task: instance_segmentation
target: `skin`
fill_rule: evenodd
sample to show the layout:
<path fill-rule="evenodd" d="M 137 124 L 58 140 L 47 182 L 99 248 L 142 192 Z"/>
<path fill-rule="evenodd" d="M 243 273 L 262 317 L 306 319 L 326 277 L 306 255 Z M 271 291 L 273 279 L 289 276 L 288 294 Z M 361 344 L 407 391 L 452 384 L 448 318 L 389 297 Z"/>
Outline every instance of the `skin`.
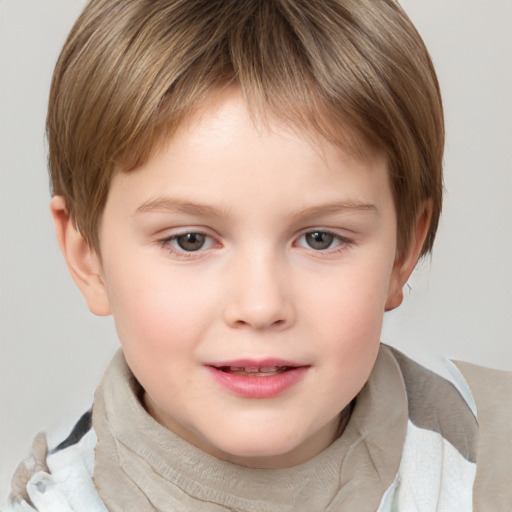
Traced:
<path fill-rule="evenodd" d="M 145 391 L 144 402 L 149 413 L 160 423 L 199 448 L 220 458 L 251 467 L 289 467 L 309 460 L 333 442 L 342 409 L 357 395 L 369 376 L 377 355 L 384 311 L 396 307 L 402 300 L 402 289 L 417 260 L 429 222 L 428 206 L 418 217 L 411 247 L 397 259 L 396 216 L 384 157 L 377 155 L 367 161 L 356 161 L 337 146 L 290 129 L 277 119 L 262 127 L 251 120 L 239 91 L 231 88 L 186 121 L 168 143 L 139 170 L 114 176 L 100 227 L 101 258 L 88 247 L 68 215 L 64 198 L 55 196 L 51 203 L 58 239 L 71 273 L 95 315 L 113 315 L 127 362 Z M 264 400 L 239 397 L 215 382 L 204 364 L 242 358 L 261 359 L 271 357 L 309 365 L 302 380 L 278 396 Z M 186 233 L 201 233 L 207 236 L 200 250 L 183 250 Z M 307 233 L 317 233 L 321 241 L 333 241 L 325 248 L 312 247 Z"/>

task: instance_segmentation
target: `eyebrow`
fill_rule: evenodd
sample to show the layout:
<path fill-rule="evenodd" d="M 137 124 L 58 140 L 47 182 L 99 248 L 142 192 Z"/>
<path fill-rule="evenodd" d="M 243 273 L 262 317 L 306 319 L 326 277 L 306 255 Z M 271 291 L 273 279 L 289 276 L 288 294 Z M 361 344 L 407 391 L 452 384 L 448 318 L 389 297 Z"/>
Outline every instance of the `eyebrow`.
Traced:
<path fill-rule="evenodd" d="M 377 208 L 374 204 L 355 201 L 338 201 L 340 202 L 335 202 L 309 207 L 302 209 L 293 215 L 293 217 L 315 217 L 332 214 L 341 213 L 348 211 L 367 211 L 377 213 Z"/>
<path fill-rule="evenodd" d="M 210 205 L 196 203 L 194 202 L 166 197 L 162 197 L 146 201 L 138 207 L 135 213 L 136 214 L 159 211 L 172 212 L 204 217 L 223 217 L 227 216 L 227 211 Z"/>
<path fill-rule="evenodd" d="M 228 210 L 219 208 L 211 205 L 197 203 L 195 202 L 167 197 L 162 197 L 149 200 L 145 202 L 137 208 L 135 215 L 139 214 L 160 211 L 179 213 L 196 216 L 205 217 L 227 217 L 229 213 Z M 332 214 L 341 213 L 345 211 L 368 211 L 377 213 L 377 208 L 374 204 L 355 201 L 337 201 L 333 202 L 304 208 L 292 214 L 293 218 L 315 217 Z"/>

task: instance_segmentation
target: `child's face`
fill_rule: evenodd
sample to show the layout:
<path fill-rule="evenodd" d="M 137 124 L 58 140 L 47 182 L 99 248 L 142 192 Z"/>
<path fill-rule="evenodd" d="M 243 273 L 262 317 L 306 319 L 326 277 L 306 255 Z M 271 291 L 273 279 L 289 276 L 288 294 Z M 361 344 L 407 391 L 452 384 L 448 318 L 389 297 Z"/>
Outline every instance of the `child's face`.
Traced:
<path fill-rule="evenodd" d="M 396 260 L 396 216 L 385 163 L 381 157 L 365 163 L 353 159 L 337 147 L 326 142 L 315 144 L 275 121 L 270 129 L 254 126 L 237 91 L 231 89 L 181 127 L 168 146 L 137 171 L 115 175 L 100 227 L 101 273 L 109 305 L 92 308 L 113 313 L 127 361 L 146 392 L 146 408 L 162 424 L 205 451 L 240 464 L 259 467 L 285 466 L 300 463 L 320 452 L 333 441 L 340 412 L 362 388 L 376 359 L 384 310 L 396 304 L 405 278 L 403 264 Z"/>

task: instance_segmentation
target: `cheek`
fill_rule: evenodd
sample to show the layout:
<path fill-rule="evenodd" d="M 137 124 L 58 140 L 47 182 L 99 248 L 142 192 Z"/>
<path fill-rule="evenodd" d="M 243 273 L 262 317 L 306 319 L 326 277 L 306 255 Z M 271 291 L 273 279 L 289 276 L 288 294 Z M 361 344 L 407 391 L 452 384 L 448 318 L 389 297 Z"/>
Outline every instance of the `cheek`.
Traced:
<path fill-rule="evenodd" d="M 201 338 L 213 312 L 216 302 L 215 291 L 204 286 L 186 272 L 175 271 L 171 273 L 165 264 L 160 266 L 142 261 L 115 266 L 109 274 L 108 290 L 112 311 L 121 343 L 125 349 L 142 349 L 153 356 L 158 353 L 188 349 Z M 151 346 L 151 351 L 146 350 Z"/>
<path fill-rule="evenodd" d="M 348 265 L 334 273 L 325 275 L 323 279 L 318 279 L 318 273 L 315 279 L 309 280 L 306 287 L 302 290 L 304 312 L 310 311 L 309 316 L 313 318 L 326 329 L 340 329 L 344 331 L 352 331 L 361 335 L 372 333 L 379 329 L 382 322 L 389 283 L 390 270 L 386 264 L 378 266 L 371 264 L 366 265 Z"/>
<path fill-rule="evenodd" d="M 387 267 L 370 265 L 358 267 L 353 266 L 324 282 L 316 282 L 305 291 L 307 298 L 303 303 L 303 318 L 307 318 L 312 332 L 316 333 L 316 344 L 320 353 L 329 354 L 328 363 L 335 373 L 352 382 L 357 387 L 359 380 L 364 381 L 372 368 L 379 346 L 389 278 Z"/>

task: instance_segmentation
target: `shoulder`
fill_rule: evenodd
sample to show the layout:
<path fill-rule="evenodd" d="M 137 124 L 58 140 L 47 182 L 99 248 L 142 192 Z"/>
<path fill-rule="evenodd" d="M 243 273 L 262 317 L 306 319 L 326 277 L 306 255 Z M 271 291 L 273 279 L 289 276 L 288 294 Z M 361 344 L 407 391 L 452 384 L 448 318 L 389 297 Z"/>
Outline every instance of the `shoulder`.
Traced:
<path fill-rule="evenodd" d="M 512 372 L 494 370 L 471 364 L 456 361 L 455 364 L 465 378 L 474 397 L 476 405 L 480 432 L 478 445 L 477 468 L 474 489 L 475 504 L 480 506 L 479 510 L 489 509 L 489 496 L 493 496 L 493 511 L 509 510 L 512 503 Z"/>
<path fill-rule="evenodd" d="M 90 412 L 83 415 L 72 431 L 69 437 L 53 450 L 48 452 L 45 438 L 40 433 L 34 441 L 32 457 L 20 465 L 13 476 L 7 512 L 107 512 L 95 488 L 93 481 L 94 459 L 94 451 L 97 441 L 96 434 L 91 425 L 91 416 Z"/>
<path fill-rule="evenodd" d="M 457 510 L 494 511 L 509 511 L 512 497 L 512 373 L 494 370 L 470 364 L 446 360 L 437 367 L 435 372 L 425 368 L 391 347 L 386 347 L 396 363 L 402 376 L 407 397 L 409 424 L 401 465 L 401 478 L 423 491 L 422 496 L 430 492 L 437 500 L 450 502 L 458 494 Z"/>
<path fill-rule="evenodd" d="M 448 360 L 444 360 L 438 368 L 443 370 L 441 374 L 428 369 L 414 361 L 395 349 L 387 347 L 400 368 L 407 396 L 410 422 L 418 428 L 437 433 L 457 449 L 464 458 L 471 462 L 475 462 L 477 455 L 479 430 L 476 410 L 473 398 L 463 377 L 455 365 Z"/>

